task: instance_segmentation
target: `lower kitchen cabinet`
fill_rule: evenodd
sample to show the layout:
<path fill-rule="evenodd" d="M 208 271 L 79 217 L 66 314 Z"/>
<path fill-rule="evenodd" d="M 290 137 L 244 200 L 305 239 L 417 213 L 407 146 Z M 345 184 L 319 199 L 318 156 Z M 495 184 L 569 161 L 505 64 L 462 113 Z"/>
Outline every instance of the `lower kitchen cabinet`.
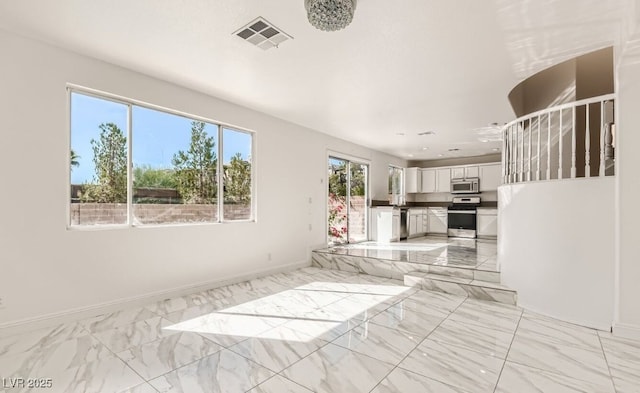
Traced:
<path fill-rule="evenodd" d="M 427 233 L 432 234 L 447 234 L 448 223 L 447 208 L 428 208 L 427 210 L 428 220 L 427 218 L 428 224 Z"/>
<path fill-rule="evenodd" d="M 426 228 L 424 224 L 425 221 L 426 211 L 424 208 L 413 208 L 408 210 L 408 238 L 422 236 L 426 233 Z"/>
<path fill-rule="evenodd" d="M 478 208 L 477 213 L 477 236 L 480 237 L 492 238 L 496 238 L 498 233 L 498 213 L 497 209 Z"/>
<path fill-rule="evenodd" d="M 377 207 L 371 209 L 370 232 L 370 237 L 372 241 L 385 242 L 400 241 L 400 211 L 391 207 Z"/>

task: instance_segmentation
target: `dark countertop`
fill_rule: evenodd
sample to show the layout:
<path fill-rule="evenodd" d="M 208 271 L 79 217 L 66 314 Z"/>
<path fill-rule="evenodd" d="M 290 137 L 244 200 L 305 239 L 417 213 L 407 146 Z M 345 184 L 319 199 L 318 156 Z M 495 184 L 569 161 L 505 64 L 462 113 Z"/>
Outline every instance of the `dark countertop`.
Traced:
<path fill-rule="evenodd" d="M 452 202 L 407 202 L 406 207 L 448 207 Z M 481 208 L 497 208 L 498 201 L 483 201 L 480 205 Z M 386 206 L 391 206 L 388 201 L 380 200 L 371 200 L 371 207 Z"/>

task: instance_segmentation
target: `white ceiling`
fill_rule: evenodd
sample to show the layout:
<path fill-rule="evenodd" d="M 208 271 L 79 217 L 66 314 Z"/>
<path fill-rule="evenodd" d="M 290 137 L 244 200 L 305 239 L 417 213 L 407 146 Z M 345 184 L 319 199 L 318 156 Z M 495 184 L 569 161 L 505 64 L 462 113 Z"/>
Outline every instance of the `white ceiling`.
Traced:
<path fill-rule="evenodd" d="M 329 33 L 314 29 L 306 20 L 304 0 L 56 0 L 0 1 L 0 27 L 185 86 L 339 137 L 404 158 L 425 159 L 493 154 L 500 146 L 491 123 L 506 123 L 514 118 L 507 99 L 508 92 L 523 78 L 560 61 L 616 43 L 629 0 L 359 0 L 353 23 L 342 31 Z M 260 15 L 295 38 L 265 52 L 231 34 Z M 435 131 L 435 136 L 417 136 L 424 131 Z"/>

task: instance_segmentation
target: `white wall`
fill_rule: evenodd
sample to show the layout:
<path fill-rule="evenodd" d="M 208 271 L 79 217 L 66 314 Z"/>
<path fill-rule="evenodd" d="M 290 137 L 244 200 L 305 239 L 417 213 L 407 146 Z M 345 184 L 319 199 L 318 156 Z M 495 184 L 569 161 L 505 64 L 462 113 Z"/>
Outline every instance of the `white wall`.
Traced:
<path fill-rule="evenodd" d="M 618 62 L 616 70 L 616 90 L 618 95 L 616 117 L 616 139 L 617 207 L 616 229 L 618 237 L 616 283 L 616 315 L 614 327 L 614 334 L 640 339 L 640 209 L 638 209 L 638 198 L 640 194 L 640 153 L 640 113 L 637 106 L 640 101 L 640 34 L 637 27 L 640 20 L 640 1 L 635 0 L 635 14 L 630 12 L 629 41 L 617 54 Z"/>
<path fill-rule="evenodd" d="M 614 260 L 615 244 L 614 225 L 615 179 L 611 177 L 539 182 L 504 185 L 499 188 L 498 249 L 498 260 L 501 266 L 502 283 L 518 291 L 518 304 L 522 307 L 566 321 L 609 331 L 613 321 L 614 309 Z"/>
<path fill-rule="evenodd" d="M 17 321 L 136 297 L 298 263 L 310 263 L 310 250 L 325 244 L 327 150 L 340 152 L 370 160 L 372 199 L 387 199 L 387 164 L 406 166 L 406 161 L 377 152 L 202 94 L 99 61 L 0 31 L 1 62 L 0 69 L 2 138 L 0 144 L 0 167 L 2 182 L 0 196 L 0 295 L 0 326 L 8 326 Z M 68 151 L 67 98 L 66 83 L 73 83 L 251 129 L 257 131 L 257 222 L 196 226 L 83 231 L 66 229 Z"/>

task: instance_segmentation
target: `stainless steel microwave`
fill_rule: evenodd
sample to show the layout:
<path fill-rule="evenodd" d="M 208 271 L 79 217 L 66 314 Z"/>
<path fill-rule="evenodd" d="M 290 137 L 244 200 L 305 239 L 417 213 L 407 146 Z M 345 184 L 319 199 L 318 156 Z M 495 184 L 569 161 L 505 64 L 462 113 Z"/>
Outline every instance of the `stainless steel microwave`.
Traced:
<path fill-rule="evenodd" d="M 469 178 L 465 179 L 453 179 L 451 182 L 451 194 L 464 194 L 479 193 L 479 178 Z"/>

